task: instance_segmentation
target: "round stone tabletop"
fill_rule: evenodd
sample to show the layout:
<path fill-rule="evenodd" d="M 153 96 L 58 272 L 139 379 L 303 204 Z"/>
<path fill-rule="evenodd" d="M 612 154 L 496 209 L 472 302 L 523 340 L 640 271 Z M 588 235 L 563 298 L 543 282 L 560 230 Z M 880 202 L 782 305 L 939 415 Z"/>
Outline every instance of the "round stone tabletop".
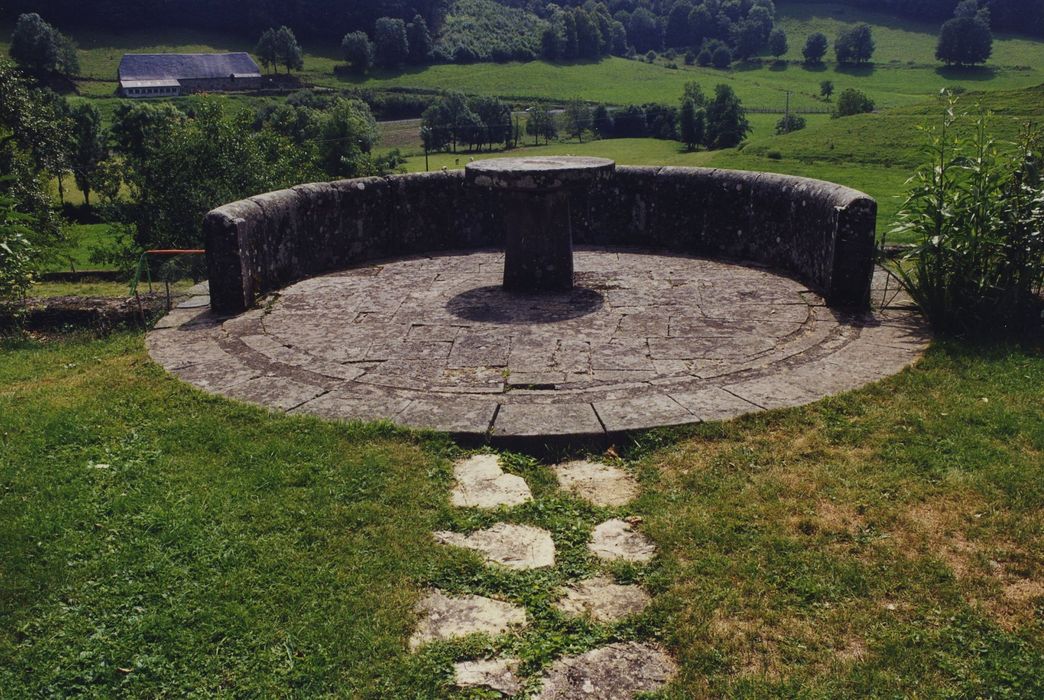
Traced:
<path fill-rule="evenodd" d="M 547 157 L 528 157 L 484 159 L 466 164 L 466 177 L 468 182 L 482 187 L 522 191 L 534 191 L 558 189 L 569 184 L 609 179 L 615 171 L 615 162 L 606 158 L 588 157 L 551 156 Z"/>

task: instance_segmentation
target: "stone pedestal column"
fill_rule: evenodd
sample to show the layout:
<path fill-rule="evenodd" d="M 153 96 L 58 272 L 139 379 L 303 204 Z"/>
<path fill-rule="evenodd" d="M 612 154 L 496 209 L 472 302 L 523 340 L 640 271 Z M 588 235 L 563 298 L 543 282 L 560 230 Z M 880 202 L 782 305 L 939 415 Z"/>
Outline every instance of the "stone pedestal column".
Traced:
<path fill-rule="evenodd" d="M 467 180 L 476 186 L 502 191 L 505 249 L 504 288 L 508 291 L 524 293 L 569 291 L 573 285 L 573 272 L 570 199 L 570 189 L 611 177 L 615 169 L 614 161 L 597 158 L 548 157 L 544 158 L 513 158 L 491 159 L 469 163 L 466 169 Z"/>

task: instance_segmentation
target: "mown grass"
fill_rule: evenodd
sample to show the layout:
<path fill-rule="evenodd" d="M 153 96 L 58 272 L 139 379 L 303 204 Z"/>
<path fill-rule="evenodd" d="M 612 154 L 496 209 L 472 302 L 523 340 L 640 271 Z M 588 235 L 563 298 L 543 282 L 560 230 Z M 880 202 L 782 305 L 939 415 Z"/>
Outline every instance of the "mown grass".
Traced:
<path fill-rule="evenodd" d="M 139 335 L 123 334 L 103 340 L 7 341 L 0 367 L 0 512 L 4 596 L 0 602 L 0 685 L 14 696 L 333 695 L 355 697 L 449 697 L 452 660 L 504 651 L 520 654 L 525 672 L 536 674 L 555 657 L 618 639 L 659 639 L 681 663 L 681 675 L 663 697 L 1039 697 L 1044 670 L 1044 508 L 1044 410 L 1038 398 L 1044 369 L 1041 347 L 937 345 L 917 367 L 875 386 L 814 405 L 676 433 L 647 435 L 617 447 L 647 491 L 632 507 L 663 552 L 650 567 L 610 567 L 617 579 L 641 581 L 658 598 L 646 614 L 615 627 L 564 619 L 550 607 L 558 584 L 597 569 L 583 548 L 590 526 L 617 511 L 597 509 L 560 494 L 546 465 L 508 454 L 506 469 L 524 475 L 534 488 L 534 503 L 493 514 L 470 514 L 448 508 L 450 444 L 377 426 L 347 426 L 281 416 L 201 394 L 166 375 L 144 356 Z M 497 595 L 528 607 L 533 627 L 517 636 L 432 645 L 416 656 L 405 652 L 415 598 L 433 584 L 452 591 Z M 483 567 L 471 553 L 430 545 L 433 528 L 468 530 L 496 518 L 550 528 L 560 551 L 554 570 L 506 573 Z"/>
<path fill-rule="evenodd" d="M 826 35 L 832 46 L 827 56 L 833 58 L 833 41 L 841 31 L 858 23 L 871 24 L 875 44 L 874 61 L 878 63 L 900 62 L 927 65 L 937 64 L 935 53 L 940 23 L 926 22 L 865 10 L 848 5 L 825 2 L 786 2 L 777 3 L 777 21 L 787 34 L 789 46 L 785 59 L 796 61 L 804 60 L 801 52 L 807 35 L 818 31 Z M 996 33 L 992 55 L 987 63 L 999 66 L 1026 66 L 1041 67 L 1041 43 L 1027 36 Z"/>

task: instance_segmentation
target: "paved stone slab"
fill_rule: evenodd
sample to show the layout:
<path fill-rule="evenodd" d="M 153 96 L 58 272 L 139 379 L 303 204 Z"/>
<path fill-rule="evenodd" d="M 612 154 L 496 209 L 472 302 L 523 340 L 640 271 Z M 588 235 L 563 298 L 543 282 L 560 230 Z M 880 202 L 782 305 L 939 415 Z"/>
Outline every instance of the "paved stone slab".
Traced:
<path fill-rule="evenodd" d="M 610 623 L 641 612 L 649 603 L 651 598 L 640 586 L 629 584 L 618 584 L 606 576 L 597 576 L 579 582 L 566 588 L 564 594 L 555 604 L 556 608 L 566 614 L 577 616 L 589 616 L 597 622 Z"/>
<path fill-rule="evenodd" d="M 514 658 L 465 661 L 454 664 L 454 675 L 455 683 L 458 687 L 467 688 L 475 687 L 491 689 L 507 695 L 514 695 L 522 690 L 522 685 L 517 676 L 519 664 L 519 660 Z"/>
<path fill-rule="evenodd" d="M 628 473 L 621 468 L 584 460 L 564 463 L 553 468 L 560 487 L 573 494 L 598 506 L 609 507 L 617 507 L 625 505 L 637 496 L 639 489 L 637 481 Z"/>
<path fill-rule="evenodd" d="M 505 256 L 498 251 L 481 250 L 389 261 L 300 281 L 239 317 L 220 319 L 205 309 L 175 309 L 147 336 L 147 348 L 157 363 L 207 391 L 226 392 L 263 405 L 342 420 L 390 419 L 406 426 L 436 429 L 477 440 L 600 439 L 616 432 L 731 418 L 753 411 L 804 404 L 893 374 L 917 359 L 929 340 L 924 322 L 908 310 L 890 309 L 872 314 L 852 314 L 829 309 L 802 284 L 763 268 L 650 251 L 578 247 L 574 253 L 576 287 L 567 292 L 519 296 L 499 288 Z M 310 379 L 333 390 L 298 404 Z"/>
<path fill-rule="evenodd" d="M 651 424 L 662 426 L 680 425 L 698 422 L 699 418 L 684 406 L 669 396 L 645 393 L 635 398 L 599 401 L 593 404 L 598 416 L 608 432 L 615 432 L 644 429 Z"/>
<path fill-rule="evenodd" d="M 469 535 L 446 531 L 434 532 L 434 538 L 440 543 L 474 550 L 482 554 L 487 562 L 498 564 L 510 569 L 521 570 L 549 567 L 553 566 L 555 561 L 555 547 L 550 534 L 545 530 L 531 526 L 499 523 L 487 529 L 474 532 Z"/>
<path fill-rule="evenodd" d="M 554 663 L 544 678 L 539 700 L 631 700 L 638 693 L 655 691 L 667 683 L 676 673 L 676 665 L 667 654 L 656 646 L 634 642 L 622 642 L 599 648 L 577 656 L 565 657 Z"/>
<path fill-rule="evenodd" d="M 499 404 L 494 400 L 476 400 L 465 397 L 447 398 L 436 397 L 429 399 L 423 398 L 414 400 L 396 417 L 397 421 L 414 428 L 428 429 L 459 434 L 481 435 L 488 432 Z"/>
<path fill-rule="evenodd" d="M 671 398 L 697 416 L 703 421 L 713 421 L 727 419 L 762 410 L 760 406 L 718 387 L 711 387 L 706 389 L 691 391 L 679 391 L 670 393 Z"/>
<path fill-rule="evenodd" d="M 435 589 L 419 602 L 416 609 L 419 619 L 416 629 L 408 643 L 412 651 L 429 642 L 452 639 L 473 634 L 484 634 L 494 636 L 504 633 L 514 626 L 526 626 L 527 618 L 524 609 L 509 603 L 475 595 L 452 596 Z"/>
<path fill-rule="evenodd" d="M 454 467 L 455 485 L 451 493 L 451 503 L 457 507 L 476 507 L 482 509 L 490 509 L 505 506 L 509 507 L 518 505 L 532 500 L 530 488 L 522 477 L 502 472 L 497 455 L 479 454 L 457 463 Z"/>
<path fill-rule="evenodd" d="M 652 560 L 656 553 L 656 547 L 646 536 L 634 530 L 631 524 L 625 520 L 619 519 L 613 519 L 604 522 L 595 527 L 589 547 L 590 551 L 596 556 L 605 560 L 619 560 L 643 563 Z"/>
<path fill-rule="evenodd" d="M 233 386 L 223 392 L 227 396 L 245 401 L 257 403 L 284 411 L 288 411 L 319 396 L 325 391 L 322 387 L 306 384 L 282 377 L 259 377 Z"/>
<path fill-rule="evenodd" d="M 542 404 L 503 404 L 494 422 L 493 435 L 510 436 L 585 435 L 599 435 L 605 432 L 592 406 L 584 403 Z"/>

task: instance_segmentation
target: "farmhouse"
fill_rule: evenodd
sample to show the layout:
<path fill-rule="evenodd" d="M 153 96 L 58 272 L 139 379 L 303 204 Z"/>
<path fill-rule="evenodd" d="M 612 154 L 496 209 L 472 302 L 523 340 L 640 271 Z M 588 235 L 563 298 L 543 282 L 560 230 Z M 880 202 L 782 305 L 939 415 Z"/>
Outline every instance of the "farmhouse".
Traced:
<path fill-rule="evenodd" d="M 118 72 L 120 94 L 125 97 L 140 98 L 175 96 L 204 91 L 231 91 L 257 89 L 261 84 L 260 68 L 246 52 L 219 54 L 125 54 L 121 60 Z"/>

